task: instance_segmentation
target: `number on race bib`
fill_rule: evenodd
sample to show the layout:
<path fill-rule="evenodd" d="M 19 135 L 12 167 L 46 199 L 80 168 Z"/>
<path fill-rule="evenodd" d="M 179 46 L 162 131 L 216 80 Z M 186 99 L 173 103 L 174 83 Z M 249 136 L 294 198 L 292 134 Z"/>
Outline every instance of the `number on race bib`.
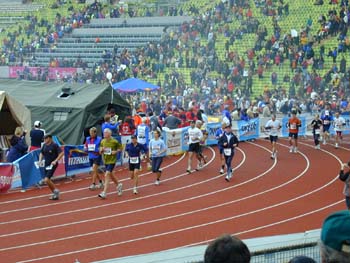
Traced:
<path fill-rule="evenodd" d="M 320 134 L 321 130 L 320 132 L 320 129 L 315 129 L 315 134 Z"/>
<path fill-rule="evenodd" d="M 130 159 L 129 159 L 131 164 L 138 164 L 139 162 L 139 157 L 130 157 Z"/>
<path fill-rule="evenodd" d="M 88 144 L 88 151 L 95 151 L 95 144 Z"/>
<path fill-rule="evenodd" d="M 112 149 L 108 147 L 109 148 L 104 148 L 104 154 L 109 155 L 113 154 L 112 153 Z"/>
<path fill-rule="evenodd" d="M 230 156 L 232 152 L 232 149 L 230 148 L 224 148 L 224 152 L 225 156 Z"/>

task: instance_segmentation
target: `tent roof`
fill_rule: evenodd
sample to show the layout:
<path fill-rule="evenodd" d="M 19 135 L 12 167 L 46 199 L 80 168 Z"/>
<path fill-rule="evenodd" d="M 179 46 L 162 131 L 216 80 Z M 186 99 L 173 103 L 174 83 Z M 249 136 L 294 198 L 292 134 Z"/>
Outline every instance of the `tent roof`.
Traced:
<path fill-rule="evenodd" d="M 7 80 L 0 80 L 0 90 L 3 90 L 27 106 L 63 107 L 76 108 L 84 108 L 91 103 L 98 97 L 102 95 L 111 97 L 111 89 L 106 85 L 70 83 L 49 83 L 37 81 L 29 81 Z M 124 100 L 114 90 L 114 99 L 113 103 L 120 106 L 130 108 L 129 104 Z M 61 93 L 63 88 L 67 88 L 69 87 L 74 94 L 68 98 L 64 99 L 58 97 Z"/>
<path fill-rule="evenodd" d="M 151 83 L 141 80 L 137 78 L 131 78 L 115 83 L 112 85 L 114 89 L 120 92 L 135 92 L 150 91 L 154 91 L 159 89 L 160 87 Z"/>

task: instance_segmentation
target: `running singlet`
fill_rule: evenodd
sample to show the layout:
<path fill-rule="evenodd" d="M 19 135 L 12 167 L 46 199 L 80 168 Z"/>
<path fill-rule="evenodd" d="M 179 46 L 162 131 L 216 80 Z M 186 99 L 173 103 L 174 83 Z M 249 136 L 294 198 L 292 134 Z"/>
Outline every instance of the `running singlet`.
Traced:
<path fill-rule="evenodd" d="M 298 118 L 294 117 L 295 118 L 290 118 L 289 121 L 289 132 L 292 133 L 298 133 L 298 130 L 301 124 L 301 122 Z"/>

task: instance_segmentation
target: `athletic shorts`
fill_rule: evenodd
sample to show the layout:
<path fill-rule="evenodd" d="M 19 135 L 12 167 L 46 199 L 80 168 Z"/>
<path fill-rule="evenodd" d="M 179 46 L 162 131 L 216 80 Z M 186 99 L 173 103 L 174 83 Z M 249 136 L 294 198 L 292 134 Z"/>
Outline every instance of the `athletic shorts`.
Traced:
<path fill-rule="evenodd" d="M 136 163 L 130 163 L 129 161 L 129 171 L 139 170 L 140 168 L 140 162 Z"/>
<path fill-rule="evenodd" d="M 93 164 L 100 165 L 101 165 L 102 159 L 102 157 L 100 156 L 96 157 L 98 158 L 89 159 L 90 163 L 90 166 L 93 166 Z"/>
<path fill-rule="evenodd" d="M 192 152 L 199 153 L 200 151 L 200 146 L 199 142 L 197 143 L 193 143 L 189 144 L 189 150 L 187 151 Z"/>
<path fill-rule="evenodd" d="M 105 170 L 109 172 L 112 172 L 115 166 L 115 164 L 105 164 Z"/>
<path fill-rule="evenodd" d="M 152 172 L 158 172 L 160 171 L 160 167 L 163 160 L 163 157 L 152 157 Z"/>
<path fill-rule="evenodd" d="M 271 135 L 269 136 L 271 144 L 273 142 L 277 142 L 278 138 L 278 136 L 274 136 Z"/>
<path fill-rule="evenodd" d="M 336 131 L 337 136 L 341 136 L 340 137 L 342 136 L 342 131 Z"/>
<path fill-rule="evenodd" d="M 329 132 L 330 126 L 331 125 L 323 125 L 323 132 Z"/>
<path fill-rule="evenodd" d="M 45 177 L 49 178 L 50 180 L 51 178 L 54 174 L 55 170 L 56 170 L 58 165 L 57 164 L 51 167 L 53 168 L 50 169 L 46 169 L 50 166 L 45 166 L 45 170 L 44 168 L 45 173 Z"/>
<path fill-rule="evenodd" d="M 298 138 L 298 133 L 289 133 L 289 138 L 299 139 Z"/>

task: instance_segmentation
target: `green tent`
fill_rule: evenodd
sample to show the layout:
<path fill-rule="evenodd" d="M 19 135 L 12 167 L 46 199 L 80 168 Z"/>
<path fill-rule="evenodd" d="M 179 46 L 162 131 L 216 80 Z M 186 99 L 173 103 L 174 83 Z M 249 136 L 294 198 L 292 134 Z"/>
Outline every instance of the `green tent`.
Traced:
<path fill-rule="evenodd" d="M 65 144 L 82 144 L 84 136 L 84 129 L 100 124 L 108 108 L 112 107 L 116 109 L 116 113 L 122 118 L 130 114 L 130 105 L 116 92 L 108 85 L 83 84 L 77 83 L 50 83 L 35 81 L 0 80 L 0 90 L 5 91 L 31 110 L 31 123 L 37 120 L 42 121 L 42 127 L 46 132 L 57 136 L 64 141 Z M 1 121 L 1 126 L 6 124 Z"/>

